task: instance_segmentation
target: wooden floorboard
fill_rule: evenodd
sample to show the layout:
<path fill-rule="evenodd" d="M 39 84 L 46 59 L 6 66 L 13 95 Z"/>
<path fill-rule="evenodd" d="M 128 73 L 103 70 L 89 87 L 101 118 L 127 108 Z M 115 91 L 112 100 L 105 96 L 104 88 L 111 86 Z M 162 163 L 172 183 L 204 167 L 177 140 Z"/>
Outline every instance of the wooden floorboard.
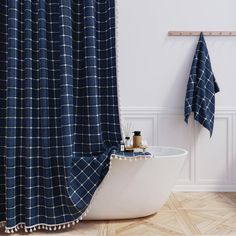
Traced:
<path fill-rule="evenodd" d="M 83 221 L 67 230 L 54 232 L 40 231 L 33 232 L 32 235 L 36 235 L 45 236 L 50 234 L 64 236 L 135 236 L 206 236 L 217 236 L 232 235 L 236 236 L 236 193 L 225 193 L 181 192 L 177 192 L 171 194 L 171 195 L 167 202 L 157 214 L 143 218 L 127 220 L 107 221 Z M 23 232 L 14 233 L 16 236 L 28 234 Z M 3 231 L 0 231 L 0 235 L 4 235 Z"/>

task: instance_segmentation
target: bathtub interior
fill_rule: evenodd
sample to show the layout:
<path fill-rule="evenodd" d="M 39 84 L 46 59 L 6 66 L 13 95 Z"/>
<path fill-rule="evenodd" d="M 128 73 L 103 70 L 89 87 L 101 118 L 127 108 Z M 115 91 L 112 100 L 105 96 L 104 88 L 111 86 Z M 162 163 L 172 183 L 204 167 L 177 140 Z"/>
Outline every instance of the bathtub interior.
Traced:
<path fill-rule="evenodd" d="M 181 148 L 160 146 L 151 146 L 149 147 L 148 147 L 147 151 L 151 153 L 154 157 L 168 157 L 181 156 L 179 157 L 187 155 L 187 151 Z"/>

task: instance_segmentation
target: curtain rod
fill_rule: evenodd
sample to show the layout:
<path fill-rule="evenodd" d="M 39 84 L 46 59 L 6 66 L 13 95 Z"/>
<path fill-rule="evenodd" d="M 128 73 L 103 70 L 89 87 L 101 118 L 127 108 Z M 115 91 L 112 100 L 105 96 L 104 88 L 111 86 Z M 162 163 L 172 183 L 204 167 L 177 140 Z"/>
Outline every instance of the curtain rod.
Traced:
<path fill-rule="evenodd" d="M 168 36 L 199 36 L 201 32 L 206 36 L 236 36 L 236 31 L 169 31 L 168 34 Z"/>

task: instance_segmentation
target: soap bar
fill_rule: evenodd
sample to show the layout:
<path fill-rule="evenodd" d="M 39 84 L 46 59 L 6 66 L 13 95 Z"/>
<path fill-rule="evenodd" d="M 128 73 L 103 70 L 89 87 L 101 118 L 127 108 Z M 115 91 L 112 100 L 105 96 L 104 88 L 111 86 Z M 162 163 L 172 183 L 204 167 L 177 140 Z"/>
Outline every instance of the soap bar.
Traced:
<path fill-rule="evenodd" d="M 143 149 L 141 148 L 133 148 L 133 151 L 134 153 L 139 152 L 143 152 Z"/>

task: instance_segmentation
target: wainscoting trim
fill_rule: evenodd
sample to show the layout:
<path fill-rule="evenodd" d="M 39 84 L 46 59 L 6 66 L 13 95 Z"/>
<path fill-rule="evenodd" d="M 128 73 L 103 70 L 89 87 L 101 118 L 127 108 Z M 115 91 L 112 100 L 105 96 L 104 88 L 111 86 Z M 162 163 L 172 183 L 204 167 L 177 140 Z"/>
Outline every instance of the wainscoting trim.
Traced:
<path fill-rule="evenodd" d="M 222 145 L 222 150 L 226 150 L 224 155 L 219 157 L 223 159 L 218 159 L 218 165 L 225 163 L 225 177 L 221 179 L 216 177 L 215 175 L 204 178 L 200 175 L 200 170 L 206 171 L 206 166 L 201 166 L 205 161 L 204 157 L 198 155 L 199 148 L 202 148 L 198 142 L 200 129 L 198 124 L 192 120 L 190 121 L 188 127 L 184 122 L 184 117 L 182 124 L 181 120 L 184 112 L 184 108 L 150 107 L 121 107 L 121 124 L 125 121 L 139 122 L 139 129 L 145 129 L 145 123 L 148 122 L 148 126 L 146 129 L 151 140 L 152 145 L 163 145 L 162 135 L 164 134 L 158 131 L 165 129 L 163 126 L 163 120 L 168 119 L 174 124 L 175 120 L 178 120 L 177 124 L 181 125 L 186 133 L 187 133 L 186 138 L 181 141 L 183 145 L 188 147 L 190 153 L 189 158 L 189 162 L 185 168 L 184 177 L 178 180 L 173 190 L 176 191 L 223 191 L 236 192 L 236 138 L 236 108 L 230 107 L 217 107 L 215 119 L 216 123 L 219 122 L 221 128 L 226 129 L 224 134 L 226 135 L 226 140 L 220 140 L 220 139 L 219 130 L 217 138 L 219 139 L 216 143 L 218 148 L 221 148 L 217 145 Z M 177 133 L 175 136 L 172 140 L 172 145 L 175 145 L 175 138 L 177 144 L 179 142 Z M 201 153 L 205 153 L 202 150 Z M 214 162 L 212 168 L 214 168 Z M 224 126 L 224 121 L 226 122 Z M 167 125 L 165 121 L 165 125 Z M 167 141 L 166 145 L 168 145 Z"/>

